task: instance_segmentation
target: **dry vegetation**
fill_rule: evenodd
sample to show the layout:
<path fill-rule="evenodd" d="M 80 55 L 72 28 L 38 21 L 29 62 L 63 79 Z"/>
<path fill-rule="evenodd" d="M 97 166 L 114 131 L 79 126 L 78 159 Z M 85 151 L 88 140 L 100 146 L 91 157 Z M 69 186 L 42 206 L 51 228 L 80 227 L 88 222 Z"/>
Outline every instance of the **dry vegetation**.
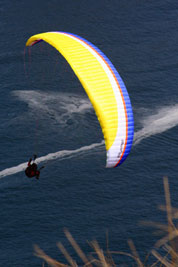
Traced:
<path fill-rule="evenodd" d="M 130 239 L 128 242 L 129 248 L 130 246 L 131 253 L 119 252 L 115 252 L 109 251 L 109 249 L 104 252 L 96 241 L 91 242 L 90 245 L 94 251 L 89 255 L 85 255 L 84 253 L 72 236 L 68 230 L 64 230 L 66 237 L 83 263 L 83 266 L 90 266 L 112 267 L 119 266 L 119 262 L 115 263 L 113 259 L 113 254 L 124 255 L 128 257 L 133 260 L 132 264 L 130 260 L 123 266 L 137 266 L 142 267 L 147 266 L 151 267 L 156 266 L 164 266 L 169 267 L 178 266 L 178 229 L 173 221 L 178 218 L 178 209 L 172 207 L 171 204 L 170 194 L 168 180 L 165 176 L 164 181 L 165 199 L 166 205 L 158 207 L 162 210 L 166 211 L 167 217 L 167 224 L 164 224 L 152 222 L 144 222 L 145 225 L 152 226 L 156 228 L 160 231 L 164 233 L 164 237 L 157 241 L 149 256 L 142 262 L 134 245 Z M 43 266 L 48 265 L 46 266 L 61 267 L 67 267 L 71 266 L 74 267 L 79 266 L 76 261 L 72 258 L 66 249 L 61 243 L 57 243 L 57 245 L 62 254 L 65 256 L 67 264 L 57 261 L 53 259 L 47 255 L 37 246 L 34 247 L 35 251 L 35 255 L 43 259 L 44 261 Z M 149 265 L 148 263 L 148 259 L 151 254 L 154 258 L 153 263 Z"/>

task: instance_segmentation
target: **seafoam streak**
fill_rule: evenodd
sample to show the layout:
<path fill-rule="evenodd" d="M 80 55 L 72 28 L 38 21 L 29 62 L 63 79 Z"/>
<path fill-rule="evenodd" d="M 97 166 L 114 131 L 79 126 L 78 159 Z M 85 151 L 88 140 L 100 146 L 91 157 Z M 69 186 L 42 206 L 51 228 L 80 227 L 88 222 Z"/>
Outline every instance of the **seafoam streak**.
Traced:
<path fill-rule="evenodd" d="M 142 129 L 136 132 L 134 136 L 134 145 L 135 145 L 139 144 L 142 140 L 153 135 L 155 135 L 166 131 L 178 125 L 178 105 L 173 106 L 172 106 L 167 107 L 159 109 L 156 114 L 147 117 L 141 122 L 142 124 Z M 55 160 L 65 160 L 65 159 L 74 157 L 83 153 L 85 153 L 92 150 L 96 148 L 103 147 L 104 149 L 104 141 L 101 141 L 103 142 L 93 144 L 88 146 L 85 146 L 75 150 L 65 150 L 59 151 L 55 153 L 51 153 L 37 159 L 36 162 L 39 163 Z M 27 162 L 14 167 L 8 168 L 1 171 L 0 172 L 0 179 L 6 176 L 18 173 L 19 172 L 24 171 L 27 165 Z"/>
<path fill-rule="evenodd" d="M 12 92 L 13 96 L 17 96 L 19 100 L 24 102 L 28 104 L 28 108 L 30 109 L 30 114 L 33 112 L 38 114 L 38 117 L 43 116 L 47 117 L 49 119 L 52 117 L 58 123 L 60 123 L 60 127 L 65 126 L 66 124 L 66 118 L 68 119 L 72 119 L 75 114 L 84 114 L 88 112 L 89 110 L 93 110 L 92 106 L 89 100 L 85 97 L 76 94 L 57 92 L 48 92 L 29 90 L 17 90 Z"/>
<path fill-rule="evenodd" d="M 48 154 L 37 159 L 36 162 L 38 163 L 45 162 L 58 159 L 59 160 L 65 160 L 63 159 L 74 157 L 83 153 L 89 151 L 98 147 L 104 146 L 104 141 L 100 142 L 102 143 L 97 143 L 89 145 L 90 146 L 85 146 L 75 150 L 64 150 L 53 153 Z M 0 172 L 0 179 L 6 176 L 7 176 L 18 173 L 22 171 L 24 171 L 27 166 L 27 162 L 23 163 L 14 167 L 8 168 L 1 171 Z"/>
<path fill-rule="evenodd" d="M 166 131 L 178 125 L 178 105 L 172 105 L 174 106 L 169 106 L 159 109 L 155 114 L 145 117 L 142 122 L 141 121 L 142 126 L 141 130 L 137 131 L 134 135 L 134 145 L 138 144 L 139 143 L 144 139 L 153 135 L 155 135 Z"/>

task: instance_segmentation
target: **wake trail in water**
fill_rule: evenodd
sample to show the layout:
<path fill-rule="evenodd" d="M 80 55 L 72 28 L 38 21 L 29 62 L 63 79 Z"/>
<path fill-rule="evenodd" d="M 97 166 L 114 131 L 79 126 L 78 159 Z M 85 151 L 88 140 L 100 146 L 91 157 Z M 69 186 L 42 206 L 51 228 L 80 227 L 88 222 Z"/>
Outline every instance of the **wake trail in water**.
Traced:
<path fill-rule="evenodd" d="M 72 158 L 78 155 L 85 153 L 86 156 L 88 150 L 89 151 L 90 151 L 96 148 L 101 147 L 104 145 L 104 141 L 102 141 L 102 142 L 89 145 L 90 146 L 85 146 L 75 150 L 64 150 L 53 153 L 50 153 L 37 159 L 36 162 L 37 163 L 47 162 L 55 160 L 64 160 L 70 158 Z M 25 162 L 14 167 L 8 168 L 1 171 L 0 172 L 0 179 L 6 176 L 7 176 L 18 173 L 25 170 L 27 166 L 27 162 Z"/>
<path fill-rule="evenodd" d="M 175 105 L 162 108 L 156 111 L 154 115 L 147 115 L 140 123 L 142 128 L 134 133 L 134 145 L 138 144 L 144 139 L 154 135 L 162 133 L 178 125 L 178 105 Z M 41 102 L 41 110 L 45 109 L 44 112 L 49 111 L 49 107 L 48 102 L 53 101 L 57 96 L 61 100 L 62 98 L 63 108 L 70 116 L 73 116 L 73 113 L 84 113 L 92 107 L 89 102 L 84 99 L 73 96 L 69 98 L 68 95 L 62 94 L 55 95 L 43 94 L 43 101 L 41 101 L 42 93 L 38 92 L 34 93 L 34 92 L 23 91 L 21 92 L 17 91 L 13 94 L 15 94 L 24 101 L 28 102 L 29 106 L 39 108 L 39 102 Z M 85 146 L 75 150 L 64 150 L 53 153 L 48 154 L 37 159 L 36 162 L 39 163 L 51 161 L 56 160 L 63 160 L 71 158 L 82 155 L 82 154 L 86 155 L 91 151 L 95 149 L 102 148 L 104 152 L 104 141 L 90 145 L 89 146 Z M 14 167 L 8 168 L 0 171 L 0 179 L 6 176 L 18 173 L 19 172 L 24 171 L 27 166 L 27 162 Z M 58 121 L 62 121 L 62 117 L 58 112 L 53 110 L 54 116 Z M 151 111 L 147 111 L 146 110 L 147 114 Z M 33 98 L 30 96 L 33 95 Z"/>
<path fill-rule="evenodd" d="M 134 134 L 134 145 L 139 144 L 142 140 L 151 136 L 154 135 L 162 133 L 178 125 L 178 105 L 173 105 L 175 106 L 170 106 L 159 109 L 156 113 L 156 114 L 148 116 L 141 121 L 142 127 L 142 129 L 138 131 Z"/>
<path fill-rule="evenodd" d="M 79 114 L 84 114 L 88 112 L 89 110 L 93 110 L 92 106 L 89 100 L 86 96 L 84 97 L 74 94 L 58 92 L 45 92 L 29 90 L 23 90 L 19 91 L 17 90 L 12 92 L 13 96 L 16 96 L 19 100 L 24 102 L 28 104 L 28 107 L 31 113 L 39 114 L 38 115 L 40 119 L 40 114 L 43 118 L 44 116 L 50 119 L 52 118 L 58 123 L 60 123 L 60 126 L 65 126 L 68 119 L 73 119 L 74 115 Z"/>

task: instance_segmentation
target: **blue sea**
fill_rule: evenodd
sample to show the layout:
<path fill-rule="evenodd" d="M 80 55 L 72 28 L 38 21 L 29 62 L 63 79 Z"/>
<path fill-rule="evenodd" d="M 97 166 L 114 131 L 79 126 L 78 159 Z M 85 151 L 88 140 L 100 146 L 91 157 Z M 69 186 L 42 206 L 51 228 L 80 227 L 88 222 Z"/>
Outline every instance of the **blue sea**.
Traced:
<path fill-rule="evenodd" d="M 1 75 L 0 86 L 0 203 L 1 210 L 0 221 L 0 266 L 10 267 L 14 266 L 21 267 L 42 266 L 43 260 L 34 255 L 34 245 L 38 245 L 46 253 L 52 257 L 65 263 L 66 261 L 56 244 L 60 241 L 80 266 L 82 263 L 65 236 L 64 229 L 68 229 L 86 255 L 93 251 L 88 242 L 96 239 L 102 249 L 106 250 L 108 242 L 110 251 L 130 252 L 128 240 L 132 240 L 143 262 L 160 236 L 153 235 L 154 228 L 144 226 L 141 221 L 155 221 L 166 224 L 166 214 L 158 209 L 158 205 L 165 204 L 163 181 L 164 175 L 169 178 L 172 205 L 178 207 L 177 199 L 178 179 L 178 47 L 178 2 L 174 0 L 154 1 L 140 0 L 80 0 L 20 1 L 0 0 L 0 7 L 0 71 Z M 92 106 L 80 83 L 66 61 L 55 49 L 44 43 L 34 46 L 29 50 L 25 48 L 25 43 L 31 35 L 48 31 L 62 31 L 76 34 L 88 40 L 106 54 L 120 74 L 128 90 L 133 107 L 135 126 L 134 142 L 130 155 L 122 165 L 114 169 L 105 168 L 106 156 L 102 131 Z M 45 165 L 39 180 L 26 178 L 23 170 L 28 160 L 35 152 L 38 156 L 39 166 Z M 116 266 L 132 266 L 137 264 L 124 256 L 115 256 Z M 155 260 L 151 255 L 150 262 Z"/>

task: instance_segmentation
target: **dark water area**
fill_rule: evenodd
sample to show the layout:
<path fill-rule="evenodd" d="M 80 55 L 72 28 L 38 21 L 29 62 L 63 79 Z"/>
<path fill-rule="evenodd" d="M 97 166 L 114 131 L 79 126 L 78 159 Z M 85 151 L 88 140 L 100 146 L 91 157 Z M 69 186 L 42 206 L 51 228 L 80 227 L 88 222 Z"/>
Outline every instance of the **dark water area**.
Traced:
<path fill-rule="evenodd" d="M 178 120 L 177 86 L 178 52 L 178 19 L 177 15 L 178 5 L 177 1 L 148 1 L 84 0 L 74 1 L 70 0 L 32 1 L 7 1 L 0 1 L 0 32 L 1 36 L 0 49 L 0 70 L 1 74 L 0 95 L 0 170 L 8 169 L 25 162 L 37 151 L 39 157 L 62 151 L 60 157 L 49 162 L 41 174 L 40 180 L 29 180 L 20 172 L 2 177 L 0 181 L 0 203 L 1 207 L 0 226 L 0 266 L 42 266 L 42 260 L 34 256 L 33 244 L 37 244 L 48 254 L 56 259 L 65 261 L 59 252 L 56 243 L 60 240 L 74 258 L 76 254 L 65 237 L 63 229 L 68 229 L 86 254 L 92 250 L 86 241 L 97 240 L 102 248 L 106 250 L 106 232 L 109 237 L 109 249 L 116 251 L 130 252 L 127 239 L 132 239 L 142 259 L 145 257 L 159 237 L 152 235 L 153 229 L 139 224 L 140 221 L 155 221 L 166 223 L 166 214 L 158 210 L 157 206 L 164 203 L 163 176 L 167 175 L 169 179 L 172 204 L 177 208 L 178 169 L 177 142 Z M 91 145 L 102 143 L 103 136 L 94 111 L 81 85 L 64 59 L 51 47 L 42 43 L 24 51 L 26 41 L 31 35 L 49 31 L 62 31 L 74 33 L 88 40 L 104 52 L 119 72 L 128 90 L 133 107 L 135 123 L 135 141 L 128 159 L 117 169 L 105 169 L 106 158 L 104 145 Z M 124 262 L 131 266 L 127 258 L 117 257 L 117 267 Z M 74 151 L 65 156 L 64 150 Z M 87 150 L 82 148 L 89 145 Z"/>

